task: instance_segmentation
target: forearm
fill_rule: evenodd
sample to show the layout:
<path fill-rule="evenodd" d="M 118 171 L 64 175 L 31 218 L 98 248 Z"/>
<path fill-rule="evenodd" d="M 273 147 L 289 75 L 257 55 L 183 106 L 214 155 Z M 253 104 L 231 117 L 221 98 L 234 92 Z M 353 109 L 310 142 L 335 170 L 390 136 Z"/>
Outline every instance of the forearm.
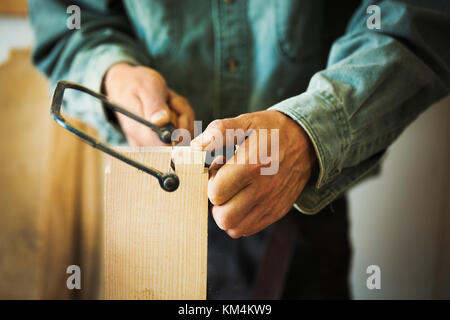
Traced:
<path fill-rule="evenodd" d="M 150 59 L 146 52 L 134 37 L 131 28 L 128 24 L 125 13 L 121 7 L 115 7 L 111 8 L 106 0 L 96 2 L 88 6 L 84 5 L 84 1 L 75 1 L 70 4 L 77 4 L 81 9 L 81 29 L 69 30 L 66 25 L 66 20 L 69 16 L 66 12 L 66 5 L 63 1 L 51 0 L 29 0 L 31 22 L 35 31 L 36 43 L 33 54 L 33 61 L 39 69 L 49 77 L 53 84 L 62 79 L 80 83 L 96 91 L 100 91 L 103 78 L 107 70 L 114 64 L 121 62 L 144 65 L 150 64 Z M 107 120 L 100 105 L 94 101 L 83 96 L 77 96 L 69 95 L 64 107 L 65 111 L 71 116 L 80 118 L 97 128 L 102 136 L 112 142 L 118 143 L 122 138 L 119 132 L 112 127 Z"/>
<path fill-rule="evenodd" d="M 320 166 L 319 176 L 307 186 L 297 202 L 304 212 L 315 213 L 359 180 L 375 167 L 384 152 L 398 136 L 416 117 L 433 103 L 446 95 L 450 90 L 449 52 L 442 45 L 450 29 L 450 13 L 443 8 L 425 8 L 415 5 L 391 1 L 379 2 L 382 14 L 381 30 L 368 30 L 365 25 L 364 4 L 355 15 L 345 36 L 335 42 L 332 48 L 327 69 L 318 73 L 312 78 L 308 89 L 305 93 L 282 102 L 272 108 L 287 114 L 301 125 L 309 135 L 316 150 Z M 429 29 L 433 30 L 432 37 L 427 34 Z M 435 30 L 443 30 L 440 36 Z"/>

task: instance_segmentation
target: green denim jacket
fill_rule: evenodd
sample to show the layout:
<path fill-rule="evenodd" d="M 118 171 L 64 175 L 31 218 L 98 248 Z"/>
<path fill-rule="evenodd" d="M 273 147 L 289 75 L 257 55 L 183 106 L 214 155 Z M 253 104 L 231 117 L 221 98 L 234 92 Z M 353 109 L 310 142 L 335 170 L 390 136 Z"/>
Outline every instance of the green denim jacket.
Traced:
<path fill-rule="evenodd" d="M 170 87 L 189 99 L 199 120 L 206 126 L 211 120 L 266 109 L 279 110 L 295 120 L 306 130 L 315 148 L 319 164 L 318 174 L 310 180 L 294 206 L 304 213 L 316 213 L 376 167 L 385 151 L 408 125 L 429 106 L 450 92 L 450 0 L 372 1 L 278 0 L 159 0 L 87 1 L 29 0 L 30 15 L 36 38 L 33 61 L 54 82 L 62 79 L 79 82 L 99 92 L 105 71 L 113 64 L 121 61 L 154 67 L 165 77 Z M 75 96 L 63 106 L 67 113 L 95 126 L 103 137 L 113 144 L 124 143 L 124 135 L 109 122 L 100 106 L 84 97 Z M 67 7 L 76 3 L 81 9 L 81 29 L 68 30 L 66 23 L 68 18 Z M 380 8 L 381 20 L 380 29 L 369 29 L 366 23 L 372 13 L 366 10 L 372 3 Z"/>

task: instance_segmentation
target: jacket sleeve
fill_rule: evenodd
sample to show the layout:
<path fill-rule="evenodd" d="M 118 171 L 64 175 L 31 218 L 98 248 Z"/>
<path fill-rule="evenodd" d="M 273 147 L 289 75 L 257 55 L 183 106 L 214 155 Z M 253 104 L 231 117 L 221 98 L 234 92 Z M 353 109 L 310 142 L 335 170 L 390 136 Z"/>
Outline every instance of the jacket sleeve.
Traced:
<path fill-rule="evenodd" d="M 433 103 L 450 93 L 450 48 L 448 39 L 450 32 L 450 2 L 445 0 L 385 1 L 364 1 L 352 18 L 345 34 L 332 45 L 326 69 L 315 74 L 310 81 L 307 91 L 269 108 L 284 113 L 298 122 L 308 134 L 314 146 L 318 158 L 319 168 L 317 175 L 311 179 L 296 202 L 295 207 L 303 213 L 316 213 L 348 189 L 375 168 L 385 151 L 409 124 Z M 381 13 L 381 28 L 370 30 L 365 23 L 370 16 L 366 10 L 372 4 L 378 5 Z"/>
<path fill-rule="evenodd" d="M 118 62 L 127 62 L 131 64 L 150 65 L 150 58 L 147 52 L 134 36 L 125 11 L 121 2 L 106 0 L 89 1 L 85 0 L 68 1 L 60 0 L 29 0 L 30 19 L 35 35 L 35 45 L 32 58 L 35 65 L 46 75 L 50 78 L 53 85 L 60 80 L 67 80 L 82 84 L 96 91 L 100 91 L 103 77 L 108 68 Z M 63 108 L 68 115 L 79 118 L 96 128 L 102 137 L 112 143 L 122 143 L 124 139 L 122 134 L 113 127 L 108 121 L 100 103 L 85 95 L 68 92 Z M 72 13 L 66 9 L 72 5 L 76 5 L 80 8 L 81 18 L 80 28 L 72 30 L 67 27 L 67 21 Z"/>

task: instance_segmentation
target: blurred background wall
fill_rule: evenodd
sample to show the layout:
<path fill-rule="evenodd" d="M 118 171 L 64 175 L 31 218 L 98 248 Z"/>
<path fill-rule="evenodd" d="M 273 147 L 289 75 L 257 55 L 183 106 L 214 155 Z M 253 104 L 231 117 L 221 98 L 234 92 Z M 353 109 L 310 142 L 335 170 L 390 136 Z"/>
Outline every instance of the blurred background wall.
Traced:
<path fill-rule="evenodd" d="M 363 182 L 350 192 L 352 230 L 351 234 L 355 251 L 351 280 L 355 299 L 426 299 L 441 298 L 450 299 L 450 98 L 448 97 L 432 107 L 413 123 L 390 149 L 384 161 L 381 176 Z M 2 160 L 0 174 L 0 298 L 33 298 L 46 297 L 38 287 L 47 285 L 39 278 L 39 251 L 44 250 L 42 237 L 48 239 L 49 234 L 42 234 L 39 226 L 45 225 L 46 213 L 38 210 L 39 198 L 46 198 L 39 183 L 49 175 L 48 166 L 54 154 L 49 153 L 50 144 L 48 140 L 51 133 L 48 114 L 49 100 L 46 81 L 29 64 L 29 51 L 22 51 L 22 58 L 12 66 L 6 62 L 12 48 L 30 48 L 33 44 L 33 35 L 26 17 L 26 7 L 21 7 L 22 1 L 1 0 L 0 5 L 0 63 L 0 78 L 4 87 L 0 99 L 2 106 L 9 105 L 7 110 L 0 119 L 0 147 Z M 368 265 L 378 265 L 381 270 L 381 290 L 369 290 L 366 285 Z M 27 102 L 23 105 L 13 106 L 8 92 L 19 87 L 26 93 Z M 72 219 L 64 222 L 62 230 L 54 227 L 52 233 L 62 232 L 67 235 Z M 60 145 L 66 145 L 75 140 L 70 136 Z M 67 237 L 63 239 L 56 237 L 53 242 L 59 241 L 63 247 Z M 67 247 L 61 254 L 73 249 L 68 241 Z M 69 260 L 62 258 L 61 268 Z M 64 269 L 59 278 L 64 281 Z M 60 298 L 70 298 L 62 292 Z"/>
<path fill-rule="evenodd" d="M 389 150 L 382 167 L 382 171 L 380 176 L 364 182 L 350 191 L 350 209 L 352 225 L 352 237 L 355 254 L 353 264 L 352 280 L 354 297 L 362 299 L 424 299 L 443 298 L 450 299 L 450 108 L 450 98 L 448 97 L 429 109 L 422 115 L 406 130 Z M 367 277 L 366 270 L 369 265 L 378 265 L 381 270 L 381 290 L 368 290 L 366 284 Z"/>

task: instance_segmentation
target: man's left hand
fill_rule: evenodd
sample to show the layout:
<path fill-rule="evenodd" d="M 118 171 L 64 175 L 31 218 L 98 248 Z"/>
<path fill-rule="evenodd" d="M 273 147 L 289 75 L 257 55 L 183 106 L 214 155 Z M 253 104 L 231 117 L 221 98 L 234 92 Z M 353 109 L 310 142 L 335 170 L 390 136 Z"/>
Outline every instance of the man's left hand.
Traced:
<path fill-rule="evenodd" d="M 231 237 L 236 238 L 243 236 L 249 236 L 264 229 L 287 214 L 300 194 L 309 179 L 316 160 L 315 152 L 308 136 L 299 124 L 281 112 L 269 110 L 259 112 L 249 113 L 233 118 L 212 121 L 202 134 L 195 138 L 191 143 L 192 149 L 213 150 L 224 147 L 227 141 L 240 146 L 233 157 L 228 160 L 221 166 L 214 162 L 210 168 L 210 177 L 208 185 L 208 196 L 212 204 L 211 211 L 217 225 Z M 274 165 L 273 161 L 278 161 L 278 171 L 271 175 L 262 175 L 260 170 Z M 227 135 L 233 135 L 236 129 L 241 129 L 245 132 L 251 132 L 248 137 L 227 139 Z M 271 137 L 274 133 L 270 129 L 278 129 L 278 148 L 274 148 Z M 261 150 L 261 141 L 261 134 L 267 133 L 265 150 Z M 260 156 L 262 151 L 271 156 L 265 158 Z M 270 159 L 271 163 L 266 163 L 266 159 Z"/>

